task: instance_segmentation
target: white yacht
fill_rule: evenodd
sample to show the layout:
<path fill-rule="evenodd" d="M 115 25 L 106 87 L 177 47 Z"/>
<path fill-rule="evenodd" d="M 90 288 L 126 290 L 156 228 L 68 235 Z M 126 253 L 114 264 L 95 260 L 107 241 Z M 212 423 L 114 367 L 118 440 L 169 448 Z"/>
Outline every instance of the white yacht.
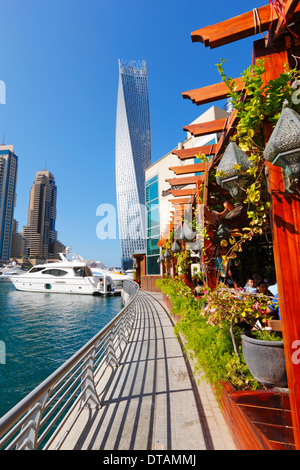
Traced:
<path fill-rule="evenodd" d="M 10 264 L 0 267 L 0 282 L 9 282 L 12 275 L 16 276 L 25 273 L 26 271 L 14 261 Z"/>
<path fill-rule="evenodd" d="M 109 276 L 105 275 L 93 275 L 92 271 L 83 258 L 76 254 L 73 255 L 71 260 L 68 260 L 65 255 L 71 253 L 59 253 L 61 260 L 37 265 L 24 274 L 9 277 L 17 290 L 37 292 L 66 293 L 92 295 L 102 294 L 103 295 L 109 295 L 114 294 L 114 287 L 113 282 Z"/>
<path fill-rule="evenodd" d="M 94 276 L 100 276 L 105 275 L 110 277 L 114 283 L 115 287 L 118 288 L 122 288 L 123 282 L 124 280 L 129 278 L 123 273 L 117 272 L 118 271 L 113 271 L 105 267 L 100 266 L 102 267 L 91 267 L 91 270 Z"/>

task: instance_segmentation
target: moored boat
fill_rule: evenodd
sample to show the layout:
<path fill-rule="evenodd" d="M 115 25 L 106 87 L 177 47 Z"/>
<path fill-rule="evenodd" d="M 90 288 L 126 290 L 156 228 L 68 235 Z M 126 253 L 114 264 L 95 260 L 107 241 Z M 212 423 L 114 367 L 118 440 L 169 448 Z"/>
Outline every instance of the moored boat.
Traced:
<path fill-rule="evenodd" d="M 19 275 L 12 275 L 10 278 L 16 289 L 21 291 L 42 292 L 79 294 L 90 295 L 110 295 L 114 294 L 114 286 L 113 282 L 109 276 L 104 274 L 100 276 L 93 275 L 92 271 L 83 258 L 75 253 L 70 261 L 64 256 L 68 253 L 59 253 L 61 260 L 36 265 L 27 272 Z"/>
<path fill-rule="evenodd" d="M 26 271 L 20 266 L 15 262 L 10 263 L 12 264 L 3 265 L 0 269 L 0 282 L 9 282 L 12 275 L 16 276 L 22 274 L 24 274 Z"/>

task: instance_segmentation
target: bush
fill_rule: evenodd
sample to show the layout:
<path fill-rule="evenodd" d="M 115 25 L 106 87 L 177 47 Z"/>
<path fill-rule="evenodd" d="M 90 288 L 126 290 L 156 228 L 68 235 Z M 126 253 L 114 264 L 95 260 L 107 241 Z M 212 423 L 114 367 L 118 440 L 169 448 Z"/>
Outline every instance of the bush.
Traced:
<path fill-rule="evenodd" d="M 192 293 L 191 289 L 184 285 L 183 281 L 179 279 L 172 279 L 166 278 L 157 281 L 157 285 L 163 293 L 169 296 L 172 303 L 172 314 L 179 316 L 179 320 L 175 327 L 175 334 L 184 336 L 185 351 L 188 356 L 194 359 L 195 367 L 195 371 L 203 373 L 206 380 L 210 383 L 217 389 L 220 382 L 229 382 L 237 389 L 255 389 L 259 386 L 258 382 L 254 379 L 245 363 L 241 353 L 239 358 L 235 356 L 230 330 L 230 325 L 225 321 L 216 326 L 211 325 L 207 322 L 207 318 L 203 314 L 207 299 L 205 295 L 201 298 L 195 298 Z M 240 328 L 237 324 L 234 328 L 234 332 L 239 349 L 241 350 Z"/>

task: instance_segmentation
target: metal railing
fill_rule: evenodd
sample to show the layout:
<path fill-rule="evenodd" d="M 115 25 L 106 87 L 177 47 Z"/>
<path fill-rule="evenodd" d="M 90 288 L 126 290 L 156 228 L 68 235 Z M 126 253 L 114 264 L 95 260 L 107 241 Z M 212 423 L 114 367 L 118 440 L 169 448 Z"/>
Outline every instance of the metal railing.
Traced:
<path fill-rule="evenodd" d="M 133 327 L 136 308 L 136 298 L 140 287 L 135 282 L 126 280 L 123 285 L 124 299 L 126 299 L 124 308 L 119 312 L 113 320 L 109 323 L 84 346 L 36 388 L 0 419 L 0 449 L 4 450 L 41 449 L 47 450 L 55 440 L 55 447 L 59 448 L 63 442 L 69 429 L 74 425 L 80 413 L 85 406 L 101 408 L 101 403 L 97 392 L 97 388 L 107 369 L 117 367 L 124 348 L 129 339 Z M 68 428 L 65 432 L 66 424 L 68 422 Z"/>

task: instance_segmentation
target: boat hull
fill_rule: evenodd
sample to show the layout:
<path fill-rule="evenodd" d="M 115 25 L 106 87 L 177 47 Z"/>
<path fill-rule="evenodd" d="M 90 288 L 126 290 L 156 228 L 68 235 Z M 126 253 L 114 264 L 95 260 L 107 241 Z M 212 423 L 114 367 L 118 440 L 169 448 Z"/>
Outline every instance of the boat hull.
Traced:
<path fill-rule="evenodd" d="M 92 285 L 92 283 L 87 280 L 87 282 L 80 282 L 80 280 L 74 279 L 68 279 L 68 281 L 58 280 L 51 278 L 40 279 L 36 279 L 30 278 L 31 279 L 22 278 L 22 276 L 10 277 L 10 279 L 16 289 L 22 291 L 35 292 L 58 293 L 80 294 L 85 295 L 100 295 L 101 291 L 97 287 Z"/>

